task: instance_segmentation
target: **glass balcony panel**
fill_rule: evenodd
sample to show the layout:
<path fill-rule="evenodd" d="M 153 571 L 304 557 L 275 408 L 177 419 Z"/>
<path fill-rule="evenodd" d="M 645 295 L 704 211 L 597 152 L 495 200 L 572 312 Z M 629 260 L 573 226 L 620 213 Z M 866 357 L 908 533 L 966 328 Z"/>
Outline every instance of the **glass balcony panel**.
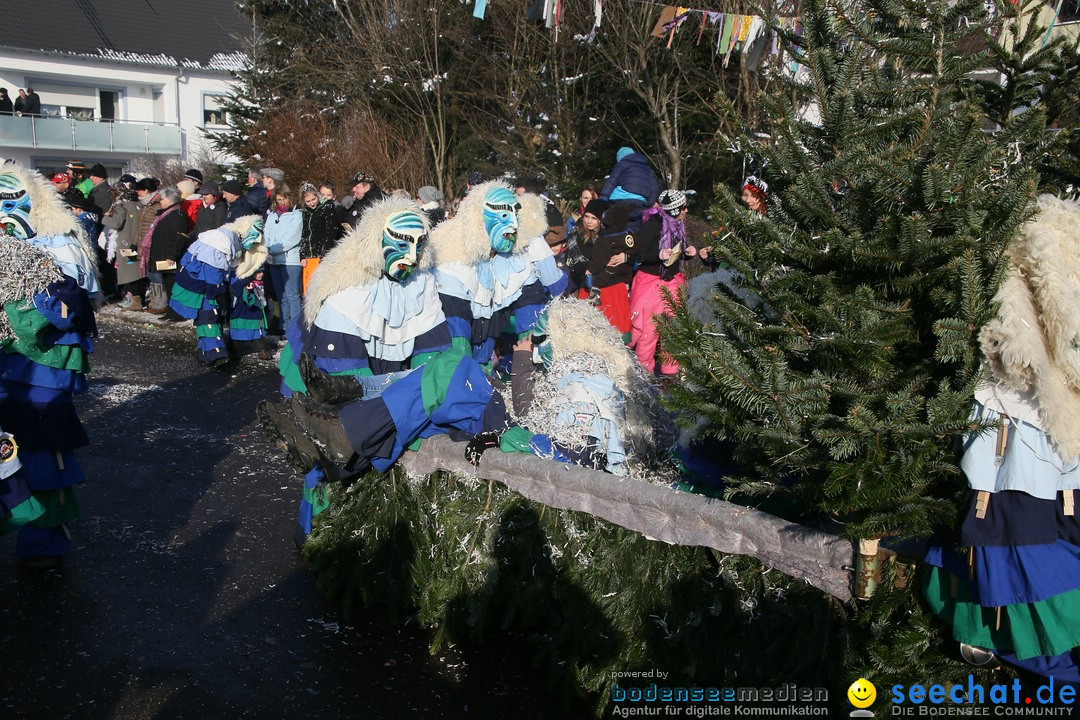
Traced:
<path fill-rule="evenodd" d="M 36 134 L 36 147 L 51 149 L 72 149 L 72 135 L 71 120 L 57 118 L 39 118 L 35 120 Z"/>
<path fill-rule="evenodd" d="M 34 146 L 33 139 L 33 130 L 30 118 L 11 116 L 0 116 L 0 147 L 17 147 L 30 148 Z"/>
<path fill-rule="evenodd" d="M 76 132 L 75 149 L 83 151 L 111 151 L 110 132 L 110 123 L 74 121 Z"/>
<path fill-rule="evenodd" d="M 181 129 L 174 125 L 147 125 L 149 147 L 147 151 L 151 153 L 176 155 L 181 153 Z"/>
<path fill-rule="evenodd" d="M 118 152 L 147 153 L 145 124 L 112 123 L 113 139 L 113 149 Z"/>

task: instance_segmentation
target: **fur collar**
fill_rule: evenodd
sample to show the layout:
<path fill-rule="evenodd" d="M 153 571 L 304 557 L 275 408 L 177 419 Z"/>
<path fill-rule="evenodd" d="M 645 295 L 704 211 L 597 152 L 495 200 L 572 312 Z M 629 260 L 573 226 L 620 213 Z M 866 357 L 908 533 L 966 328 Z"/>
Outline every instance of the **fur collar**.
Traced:
<path fill-rule="evenodd" d="M 1064 460 L 1080 457 L 1080 204 L 1045 195 L 1039 198 L 1039 214 L 1023 227 L 1016 244 L 1011 250 L 1012 268 L 994 299 L 999 308 L 996 317 L 983 328 L 980 339 L 985 358 L 997 382 L 1016 392 L 1031 394 L 1037 404 L 1042 426 Z"/>
<path fill-rule="evenodd" d="M 455 216 L 439 224 L 432 232 L 429 264 L 440 265 L 451 263 L 471 265 L 487 259 L 491 256 L 491 247 L 484 226 L 483 210 L 484 198 L 492 188 L 501 187 L 514 191 L 506 181 L 494 180 L 475 186 L 461 202 Z M 548 227 L 543 202 L 540 197 L 532 194 L 526 194 L 517 198 L 522 207 L 518 214 L 518 238 L 512 254 L 524 254 L 532 240 L 537 237 L 543 237 Z"/>
<path fill-rule="evenodd" d="M 384 274 L 384 258 L 382 248 L 382 237 L 388 218 L 393 214 L 404 211 L 412 211 L 418 214 L 423 222 L 425 229 L 429 228 L 428 218 L 417 203 L 411 199 L 394 196 L 388 196 L 377 201 L 365 210 L 358 226 L 349 232 L 328 252 L 312 275 L 303 304 L 303 315 L 308 328 L 312 326 L 323 304 L 333 295 L 350 287 L 367 285 L 376 281 Z M 420 269 L 429 266 L 430 241 L 428 250 L 420 259 Z"/>
<path fill-rule="evenodd" d="M 36 235 L 57 237 L 71 235 L 77 238 L 85 254 L 93 261 L 97 256 L 86 234 L 82 229 L 77 218 L 70 212 L 53 185 L 38 173 L 29 171 L 14 162 L 8 162 L 0 166 L 0 172 L 10 172 L 18 176 L 29 192 L 31 205 L 29 221 Z"/>

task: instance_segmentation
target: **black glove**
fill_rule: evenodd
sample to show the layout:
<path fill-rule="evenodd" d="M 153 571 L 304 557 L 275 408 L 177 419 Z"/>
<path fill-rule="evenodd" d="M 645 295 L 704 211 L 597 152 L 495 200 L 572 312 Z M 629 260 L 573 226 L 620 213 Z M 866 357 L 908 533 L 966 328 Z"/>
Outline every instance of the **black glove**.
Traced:
<path fill-rule="evenodd" d="M 498 447 L 501 433 L 492 431 L 478 434 L 467 444 L 465 451 L 465 456 L 468 461 L 475 466 L 479 465 L 483 452 L 494 447 Z"/>

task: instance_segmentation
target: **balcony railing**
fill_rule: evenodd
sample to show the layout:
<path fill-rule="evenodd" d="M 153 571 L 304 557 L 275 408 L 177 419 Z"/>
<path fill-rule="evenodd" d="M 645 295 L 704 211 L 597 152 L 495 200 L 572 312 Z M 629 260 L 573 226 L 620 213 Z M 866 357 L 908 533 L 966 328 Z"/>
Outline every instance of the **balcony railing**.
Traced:
<path fill-rule="evenodd" d="M 175 155 L 181 153 L 181 129 L 178 125 L 163 123 L 144 123 L 124 121 L 82 121 L 64 118 L 5 116 L 0 114 L 0 147 L 58 150 L 74 150 L 92 152 L 113 152 L 166 154 Z"/>

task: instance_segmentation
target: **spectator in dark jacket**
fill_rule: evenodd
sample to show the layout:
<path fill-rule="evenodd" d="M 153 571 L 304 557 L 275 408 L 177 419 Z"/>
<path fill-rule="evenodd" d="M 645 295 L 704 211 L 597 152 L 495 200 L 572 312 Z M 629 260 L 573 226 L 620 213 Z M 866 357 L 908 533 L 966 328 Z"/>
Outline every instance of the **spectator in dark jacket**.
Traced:
<path fill-rule="evenodd" d="M 608 207 L 602 200 L 592 200 L 585 208 L 582 223 L 582 249 L 588 259 L 583 286 L 579 290 L 579 298 L 588 300 L 600 308 L 609 321 L 623 336 L 624 342 L 630 342 L 631 318 L 629 298 L 629 285 L 633 276 L 633 258 L 634 240 L 627 230 L 630 206 L 627 202 Z"/>
<path fill-rule="evenodd" d="M 444 194 L 437 188 L 431 185 L 420 187 L 417 193 L 417 200 L 428 217 L 431 227 L 434 227 L 446 219 L 446 213 L 444 199 Z"/>
<path fill-rule="evenodd" d="M 12 100 L 8 94 L 8 90 L 4 87 L 0 87 L 0 115 L 11 115 L 14 111 Z"/>
<path fill-rule="evenodd" d="M 248 203 L 256 214 L 266 215 L 270 205 L 270 199 L 267 193 L 266 187 L 262 184 L 263 176 L 261 170 L 251 167 L 248 171 L 248 189 L 245 197 Z"/>
<path fill-rule="evenodd" d="M 259 214 L 249 203 L 245 194 L 244 188 L 238 180 L 229 180 L 221 185 L 222 195 L 227 204 L 226 224 L 234 221 L 241 217 L 253 214 Z"/>
<path fill-rule="evenodd" d="M 33 88 L 26 88 L 26 94 L 23 100 L 22 111 L 22 115 L 33 116 L 39 116 L 41 113 L 41 105 L 40 98 Z"/>
<path fill-rule="evenodd" d="M 97 212 L 99 216 L 103 215 L 112 205 L 110 186 L 107 181 L 107 171 L 101 163 L 97 163 L 89 170 L 89 175 L 92 187 L 88 196 L 92 204 L 97 208 Z"/>
<path fill-rule="evenodd" d="M 150 282 L 150 303 L 146 311 L 157 314 L 164 314 L 168 308 L 168 300 L 174 281 L 179 262 L 190 241 L 188 233 L 189 227 L 188 217 L 181 204 L 180 192 L 174 187 L 167 187 L 160 190 L 159 197 L 162 209 L 159 210 L 150 230 L 147 276 Z"/>
<path fill-rule="evenodd" d="M 323 195 L 311 184 L 306 183 L 302 186 L 301 195 L 302 200 L 300 208 L 303 216 L 301 240 L 302 292 L 306 294 L 307 287 L 314 272 L 327 252 L 335 246 L 344 232 L 339 222 L 339 209 L 334 202 Z"/>
<path fill-rule="evenodd" d="M 345 215 L 345 220 L 352 228 L 356 228 L 365 210 L 377 201 L 385 197 L 385 194 L 378 185 L 373 175 L 369 173 L 359 172 L 354 176 L 352 186 L 352 194 L 354 201 Z"/>
<path fill-rule="evenodd" d="M 108 298 L 115 298 L 117 289 L 116 276 L 116 270 L 113 263 L 109 259 L 103 242 L 98 242 L 104 228 L 100 220 L 112 205 L 111 188 L 107 180 L 107 171 L 101 163 L 96 163 L 90 169 L 89 176 L 92 187 L 88 196 L 88 200 L 98 219 L 93 229 L 89 234 L 90 240 L 95 247 L 103 294 Z"/>
<path fill-rule="evenodd" d="M 649 164 L 648 160 L 644 155 L 634 152 L 630 147 L 623 147 L 617 152 L 616 163 L 611 172 L 600 193 L 600 199 L 614 203 L 626 200 L 639 202 L 646 207 L 651 207 L 656 203 L 659 195 L 659 183 Z"/>
<path fill-rule="evenodd" d="M 227 222 L 228 206 L 222 198 L 222 191 L 216 183 L 212 181 L 201 182 L 202 196 L 191 237 L 196 239 L 200 233 L 219 228 Z"/>

